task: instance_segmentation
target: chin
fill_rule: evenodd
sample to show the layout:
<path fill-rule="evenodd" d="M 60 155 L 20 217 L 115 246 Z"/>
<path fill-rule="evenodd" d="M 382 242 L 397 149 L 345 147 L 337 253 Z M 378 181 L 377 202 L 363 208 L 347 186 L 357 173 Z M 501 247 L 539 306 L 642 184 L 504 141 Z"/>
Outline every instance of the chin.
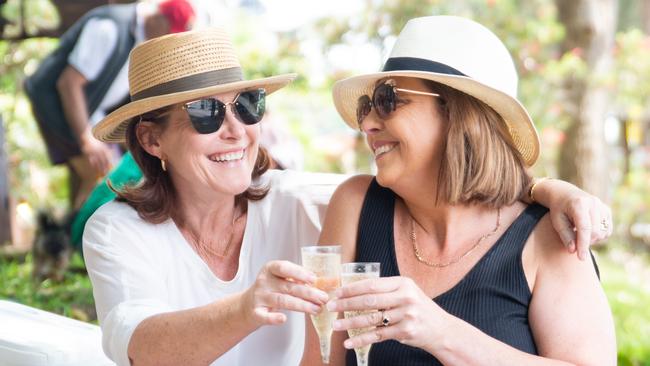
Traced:
<path fill-rule="evenodd" d="M 397 181 L 400 176 L 397 172 L 387 169 L 378 169 L 376 176 L 377 181 L 382 187 L 391 188 Z"/>
<path fill-rule="evenodd" d="M 223 177 L 228 183 L 228 188 L 229 192 L 235 195 L 241 194 L 247 190 L 250 186 L 252 181 L 250 173 L 244 176 L 232 177 Z"/>

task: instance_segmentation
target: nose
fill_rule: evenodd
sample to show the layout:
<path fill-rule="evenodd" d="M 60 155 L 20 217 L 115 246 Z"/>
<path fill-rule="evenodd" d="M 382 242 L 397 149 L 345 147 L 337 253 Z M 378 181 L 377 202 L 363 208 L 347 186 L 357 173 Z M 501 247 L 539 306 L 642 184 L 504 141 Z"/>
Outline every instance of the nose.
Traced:
<path fill-rule="evenodd" d="M 237 119 L 234 109 L 234 105 L 228 105 L 226 108 L 226 114 L 224 118 L 224 121 L 220 129 L 221 133 L 221 137 L 225 139 L 240 139 L 245 133 L 245 128 L 244 124 Z"/>
<path fill-rule="evenodd" d="M 371 135 L 379 132 L 383 130 L 384 126 L 383 122 L 377 118 L 376 114 L 373 108 L 370 113 L 363 118 L 359 125 L 360 131 L 368 135 Z"/>

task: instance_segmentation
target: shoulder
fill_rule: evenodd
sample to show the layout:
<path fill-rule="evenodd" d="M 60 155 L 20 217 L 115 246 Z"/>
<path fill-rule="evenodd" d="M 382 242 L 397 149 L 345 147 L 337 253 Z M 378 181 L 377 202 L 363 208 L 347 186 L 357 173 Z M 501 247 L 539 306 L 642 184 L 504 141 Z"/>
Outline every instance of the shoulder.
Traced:
<path fill-rule="evenodd" d="M 356 241 L 359 221 L 364 200 L 369 186 L 372 181 L 373 177 L 368 175 L 357 175 L 349 178 L 340 184 L 334 193 L 328 207 L 322 232 L 319 243 L 340 243 L 343 248 L 342 258 L 345 262 L 354 260 L 356 249 Z"/>
<path fill-rule="evenodd" d="M 540 221 L 533 232 L 528 244 L 532 244 L 532 253 L 537 263 L 536 276 L 529 311 L 529 320 L 540 356 L 569 361 L 576 364 L 614 364 L 616 357 L 614 327 L 606 297 L 597 277 L 593 261 L 589 259 L 582 261 L 574 254 L 568 253 L 552 226 L 549 216 L 545 215 Z"/>
<path fill-rule="evenodd" d="M 371 183 L 375 176 L 367 175 L 357 175 L 349 178 L 340 184 L 335 193 L 336 199 L 342 199 L 363 200 Z"/>
<path fill-rule="evenodd" d="M 130 242 L 129 246 L 134 243 L 146 242 L 150 237 L 158 235 L 158 228 L 162 227 L 166 224 L 152 224 L 147 222 L 140 217 L 135 209 L 125 203 L 113 200 L 99 207 L 88 220 L 84 228 L 83 239 L 84 245 L 94 244 L 99 245 L 107 244 L 116 245 L 121 245 Z"/>
<path fill-rule="evenodd" d="M 99 17 L 95 17 L 88 20 L 84 26 L 80 38 L 81 39 L 89 41 L 101 41 L 110 42 L 117 39 L 118 35 L 118 26 L 114 20 L 107 18 Z"/>
<path fill-rule="evenodd" d="M 537 287 L 545 281 L 552 283 L 557 281 L 557 285 L 561 285 L 566 280 L 562 280 L 567 276 L 573 279 L 581 278 L 586 279 L 590 277 L 597 282 L 597 278 L 594 263 L 589 259 L 583 261 L 579 260 L 575 254 L 569 253 L 559 237 L 551 222 L 550 216 L 547 213 L 539 222 L 531 235 L 529 243 L 533 260 L 536 264 L 535 287 Z"/>
<path fill-rule="evenodd" d="M 93 80 L 98 77 L 104 64 L 106 63 L 115 48 L 118 41 L 118 30 L 117 25 L 113 20 L 102 18 L 92 18 L 85 24 L 73 49 L 68 57 L 68 62 L 88 80 Z"/>
<path fill-rule="evenodd" d="M 342 182 L 335 191 L 330 202 L 330 211 L 342 211 L 346 216 L 358 219 L 367 191 L 374 177 L 370 175 L 357 175 L 349 178 Z"/>
<path fill-rule="evenodd" d="M 102 221 L 108 221 L 117 223 L 139 221 L 145 222 L 138 215 L 135 209 L 123 202 L 119 202 L 115 200 L 111 200 L 98 208 L 89 219 L 89 222 Z"/>

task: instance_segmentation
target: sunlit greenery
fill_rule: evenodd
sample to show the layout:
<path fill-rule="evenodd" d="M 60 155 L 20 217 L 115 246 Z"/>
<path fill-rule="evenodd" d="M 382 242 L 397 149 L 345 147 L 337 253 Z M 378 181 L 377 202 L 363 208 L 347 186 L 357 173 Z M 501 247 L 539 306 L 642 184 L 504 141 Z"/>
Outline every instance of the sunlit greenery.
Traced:
<path fill-rule="evenodd" d="M 84 321 L 90 321 L 96 323 L 96 317 L 92 292 L 92 288 L 83 263 L 79 255 L 74 256 L 70 268 L 66 273 L 62 282 L 53 282 L 52 280 L 38 281 L 32 278 L 32 258 L 31 254 L 24 258 L 18 259 L 12 259 L 0 257 L 0 299 L 15 301 L 23 304 L 63 315 Z"/>

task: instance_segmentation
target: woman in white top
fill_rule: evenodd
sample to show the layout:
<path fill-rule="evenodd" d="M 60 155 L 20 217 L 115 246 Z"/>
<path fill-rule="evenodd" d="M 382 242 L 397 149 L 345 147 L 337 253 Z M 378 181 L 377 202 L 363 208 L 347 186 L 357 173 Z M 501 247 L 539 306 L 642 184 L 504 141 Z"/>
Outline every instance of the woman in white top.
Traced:
<path fill-rule="evenodd" d="M 268 157 L 258 144 L 266 96 L 289 83 L 296 76 L 292 74 L 245 81 L 228 36 L 218 28 L 166 36 L 140 44 L 131 53 L 129 79 L 132 102 L 110 114 L 92 131 L 98 139 L 108 142 L 126 142 L 145 177 L 140 184 L 121 189 L 116 200 L 101 207 L 88 221 L 84 234 L 84 255 L 93 286 L 105 353 L 119 365 L 297 365 L 302 353 L 304 322 L 302 313 L 316 313 L 328 299 L 326 294 L 310 286 L 315 276 L 297 265 L 299 246 L 316 242 L 320 228 L 320 217 L 340 176 L 308 175 L 315 184 L 303 183 L 305 175 L 288 172 L 267 172 Z M 577 220 L 610 213 L 599 201 L 569 186 L 541 184 L 534 191 L 541 201 Z M 584 211 L 575 210 L 574 200 L 591 202 Z"/>

